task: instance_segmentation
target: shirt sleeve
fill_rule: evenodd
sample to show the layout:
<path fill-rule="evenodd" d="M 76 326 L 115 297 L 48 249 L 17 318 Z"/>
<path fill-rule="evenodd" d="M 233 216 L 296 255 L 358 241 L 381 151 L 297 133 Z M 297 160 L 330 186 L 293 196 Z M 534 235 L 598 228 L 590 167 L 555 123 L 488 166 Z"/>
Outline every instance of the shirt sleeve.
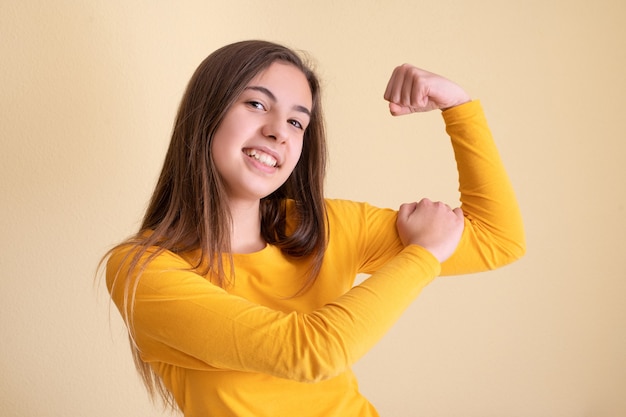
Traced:
<path fill-rule="evenodd" d="M 313 382 L 330 378 L 344 371 L 363 355 L 381 338 L 426 285 L 440 273 L 440 263 L 423 248 L 414 245 L 406 248 L 369 278 L 334 301 L 310 313 L 276 311 L 227 292 L 191 270 L 191 266 L 181 257 L 165 250 L 146 262 L 139 279 L 135 273 L 128 273 L 132 249 L 120 249 L 111 256 L 107 265 L 107 284 L 113 300 L 127 323 L 133 341 L 145 362 L 163 362 L 193 369 L 224 369 L 262 373 L 298 381 Z"/>
<path fill-rule="evenodd" d="M 520 258 L 525 253 L 525 239 L 522 218 L 513 188 L 496 147 L 479 101 L 473 101 L 447 110 L 442 113 L 453 148 L 459 175 L 459 187 L 461 204 L 465 217 L 465 229 L 461 240 L 454 254 L 442 264 L 442 275 L 458 274 L 476 272 L 497 268 Z"/>
<path fill-rule="evenodd" d="M 477 100 L 447 110 L 442 113 L 452 145 L 458 168 L 460 199 L 465 218 L 464 232 L 455 253 L 442 264 L 441 275 L 452 275 L 479 272 L 494 269 L 510 263 L 521 257 L 525 251 L 525 241 L 521 213 L 511 184 L 497 149 L 483 112 L 482 107 Z M 365 203 L 354 203 L 341 201 L 328 205 L 331 218 L 342 219 L 333 224 L 332 237 L 336 240 L 347 240 L 341 243 L 346 252 L 353 250 L 358 256 L 359 272 L 372 273 L 403 249 L 396 229 L 397 211 L 373 207 Z"/>

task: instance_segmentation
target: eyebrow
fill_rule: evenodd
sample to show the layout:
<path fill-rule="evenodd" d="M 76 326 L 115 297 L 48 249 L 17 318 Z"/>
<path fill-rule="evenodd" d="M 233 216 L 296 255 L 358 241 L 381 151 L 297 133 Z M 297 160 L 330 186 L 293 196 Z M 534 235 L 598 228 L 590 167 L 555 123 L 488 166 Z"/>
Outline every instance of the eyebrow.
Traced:
<path fill-rule="evenodd" d="M 258 91 L 266 95 L 272 101 L 277 103 L 277 99 L 275 95 L 268 89 L 264 87 L 260 86 L 249 86 L 244 89 L 249 90 L 247 89 L 251 90 Z M 295 105 L 294 110 L 304 113 L 310 118 L 311 116 L 311 112 L 307 107 L 299 105 Z"/>

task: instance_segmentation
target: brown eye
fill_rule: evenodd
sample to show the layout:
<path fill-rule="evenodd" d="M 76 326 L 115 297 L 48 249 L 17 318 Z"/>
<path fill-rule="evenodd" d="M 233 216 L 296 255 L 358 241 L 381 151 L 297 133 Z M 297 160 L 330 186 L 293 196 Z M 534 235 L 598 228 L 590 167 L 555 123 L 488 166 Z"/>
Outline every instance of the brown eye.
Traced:
<path fill-rule="evenodd" d="M 265 108 L 263 104 L 257 101 L 252 100 L 247 102 L 247 106 L 248 104 L 249 106 L 259 110 L 265 110 Z"/>
<path fill-rule="evenodd" d="M 304 128 L 302 124 L 299 121 L 291 119 L 291 120 L 288 121 L 291 125 L 301 130 L 304 130 Z"/>

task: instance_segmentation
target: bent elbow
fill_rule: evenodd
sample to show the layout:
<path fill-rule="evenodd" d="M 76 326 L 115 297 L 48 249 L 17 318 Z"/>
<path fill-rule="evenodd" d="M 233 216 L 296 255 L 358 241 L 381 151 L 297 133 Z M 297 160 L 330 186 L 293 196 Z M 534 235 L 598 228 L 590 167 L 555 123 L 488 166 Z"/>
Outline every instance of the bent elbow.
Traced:
<path fill-rule="evenodd" d="M 521 219 L 514 216 L 508 220 L 511 222 L 505 227 L 500 227 L 488 226 L 485 224 L 474 224 L 474 238 L 484 263 L 488 270 L 493 270 L 510 264 L 522 258 L 526 252 L 526 241 L 524 228 Z"/>
<path fill-rule="evenodd" d="M 506 248 L 502 248 L 502 252 L 501 263 L 494 265 L 494 269 L 500 267 L 510 264 L 519 260 L 525 255 L 526 251 L 526 244 L 524 239 L 509 243 Z"/>
<path fill-rule="evenodd" d="M 516 262 L 524 256 L 526 252 L 526 242 L 523 230 L 521 230 L 514 235 L 510 235 L 505 238 L 500 237 L 497 241 L 493 241 L 490 246 L 491 248 L 490 254 L 486 258 L 489 269 L 493 270 L 510 264 Z"/>

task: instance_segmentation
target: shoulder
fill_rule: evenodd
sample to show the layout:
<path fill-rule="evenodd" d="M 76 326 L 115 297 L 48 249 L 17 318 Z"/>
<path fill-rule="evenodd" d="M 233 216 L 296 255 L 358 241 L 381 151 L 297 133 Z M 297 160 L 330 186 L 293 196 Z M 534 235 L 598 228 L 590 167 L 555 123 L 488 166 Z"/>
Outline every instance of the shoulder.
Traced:
<path fill-rule="evenodd" d="M 337 220 L 343 222 L 357 221 L 360 222 L 368 222 L 372 219 L 379 217 L 391 219 L 395 220 L 396 215 L 397 217 L 397 211 L 387 208 L 382 208 L 374 206 L 366 202 L 362 202 L 338 199 L 326 199 L 325 201 L 327 213 L 330 220 Z"/>
<path fill-rule="evenodd" d="M 107 268 L 114 267 L 122 267 L 129 264 L 134 261 L 144 265 L 149 264 L 165 264 L 177 267 L 183 267 L 187 268 L 191 266 L 190 262 L 185 257 L 158 246 L 151 246 L 147 247 L 136 244 L 122 244 L 112 250 L 107 263 Z"/>
<path fill-rule="evenodd" d="M 358 272 L 371 273 L 379 268 L 404 248 L 403 247 L 397 233 L 396 223 L 397 219 L 397 211 L 387 208 L 379 208 L 368 203 L 342 200 L 336 200 L 328 199 L 326 203 L 329 221 L 329 248 L 339 254 L 338 259 L 353 259 L 357 265 L 356 269 Z"/>
<path fill-rule="evenodd" d="M 377 207 L 365 202 L 359 202 L 347 200 L 327 199 L 326 204 L 329 229 L 333 238 L 333 232 L 338 232 L 341 234 L 348 234 L 359 239 L 363 244 L 375 237 L 381 238 L 385 235 L 389 234 L 391 238 L 395 238 L 397 234 L 395 225 L 397 220 L 397 211 L 387 208 L 383 208 Z"/>
<path fill-rule="evenodd" d="M 106 272 L 107 284 L 111 285 L 114 280 L 125 279 L 139 274 L 143 275 L 148 271 L 187 270 L 193 269 L 188 259 L 163 248 L 156 246 L 147 247 L 137 244 L 128 243 L 119 245 L 111 251 L 106 264 Z"/>

